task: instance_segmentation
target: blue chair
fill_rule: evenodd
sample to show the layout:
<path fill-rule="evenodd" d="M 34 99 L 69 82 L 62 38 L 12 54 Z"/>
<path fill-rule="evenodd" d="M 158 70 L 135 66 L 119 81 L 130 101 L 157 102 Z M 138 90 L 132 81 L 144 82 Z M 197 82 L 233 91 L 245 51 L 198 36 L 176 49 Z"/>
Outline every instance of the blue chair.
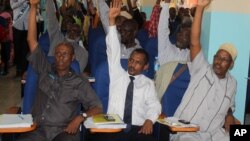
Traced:
<path fill-rule="evenodd" d="M 91 75 L 94 76 L 95 70 L 97 68 L 98 64 L 100 64 L 102 62 L 107 61 L 106 46 L 106 42 L 105 40 L 106 36 L 104 35 L 100 35 L 100 36 L 96 38 L 95 43 L 93 45 L 93 53 L 89 61 L 91 63 L 89 63 L 90 65 Z"/>
<path fill-rule="evenodd" d="M 137 33 L 136 38 L 136 40 L 137 38 L 139 42 L 143 49 L 144 48 L 145 48 L 147 41 L 149 38 L 148 32 L 147 32 L 145 28 L 140 29 Z"/>
<path fill-rule="evenodd" d="M 108 63 L 109 62 L 105 61 L 101 63 L 97 66 L 97 67 L 94 74 L 95 74 L 95 84 L 94 82 L 93 87 L 96 93 L 99 97 L 102 103 L 103 107 L 103 110 L 105 114 L 107 111 L 108 106 L 109 92 L 109 81 L 110 83 L 109 76 Z"/>
<path fill-rule="evenodd" d="M 149 38 L 144 48 L 149 55 L 149 67 L 147 72 L 143 74 L 145 74 L 148 77 L 152 79 L 154 78 L 154 67 L 155 57 L 158 56 L 158 41 L 157 37 L 153 37 L 155 38 Z"/>

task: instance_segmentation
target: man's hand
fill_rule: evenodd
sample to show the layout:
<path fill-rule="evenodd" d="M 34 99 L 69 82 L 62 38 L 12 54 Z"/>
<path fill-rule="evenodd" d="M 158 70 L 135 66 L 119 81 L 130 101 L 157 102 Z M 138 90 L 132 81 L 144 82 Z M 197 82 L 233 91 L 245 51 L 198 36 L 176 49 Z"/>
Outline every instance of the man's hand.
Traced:
<path fill-rule="evenodd" d="M 213 0 L 198 0 L 198 1 L 197 5 L 200 6 L 205 7 Z"/>
<path fill-rule="evenodd" d="M 115 25 L 115 18 L 120 14 L 122 1 L 120 0 L 113 0 L 110 4 L 109 17 L 110 21 L 110 25 Z"/>
<path fill-rule="evenodd" d="M 153 122 L 151 120 L 147 119 L 144 123 L 141 129 L 138 133 L 147 134 L 145 135 L 149 134 L 152 134 L 153 130 Z"/>
<path fill-rule="evenodd" d="M 82 116 L 78 116 L 74 118 L 68 125 L 68 126 L 63 130 L 69 134 L 76 134 L 79 129 L 81 122 L 83 121 L 83 117 Z"/>

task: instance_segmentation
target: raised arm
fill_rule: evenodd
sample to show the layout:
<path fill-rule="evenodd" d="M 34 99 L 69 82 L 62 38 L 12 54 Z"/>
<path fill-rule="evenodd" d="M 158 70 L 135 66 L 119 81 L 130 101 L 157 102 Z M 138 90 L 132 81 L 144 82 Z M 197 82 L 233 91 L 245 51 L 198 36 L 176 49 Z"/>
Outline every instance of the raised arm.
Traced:
<path fill-rule="evenodd" d="M 98 7 L 99 11 L 98 11 L 100 16 L 101 22 L 103 26 L 105 33 L 107 34 L 109 26 L 109 16 L 108 18 L 109 14 L 108 15 L 109 11 L 109 8 L 106 2 L 104 1 L 106 0 L 98 0 Z"/>
<path fill-rule="evenodd" d="M 110 5 L 109 16 L 109 24 L 110 26 L 114 26 L 115 24 L 115 18 L 120 14 L 121 8 L 121 0 L 113 0 Z"/>
<path fill-rule="evenodd" d="M 64 40 L 64 36 L 60 30 L 59 22 L 58 21 L 56 15 L 56 11 L 53 0 L 46 0 L 46 14 L 48 21 L 48 26 L 47 28 L 49 36 L 50 42 L 50 47 L 48 55 L 51 56 L 55 55 L 54 54 L 55 46 Z"/>
<path fill-rule="evenodd" d="M 195 15 L 192 26 L 191 33 L 191 40 L 190 53 L 191 61 L 193 61 L 197 54 L 200 52 L 201 48 L 200 37 L 201 31 L 201 27 L 202 17 L 204 9 L 211 1 L 212 0 L 198 0 L 198 2 Z"/>
<path fill-rule="evenodd" d="M 108 63 L 113 65 L 109 65 L 110 82 L 114 82 L 113 78 L 114 79 L 118 79 L 116 78 L 120 76 L 120 73 L 124 71 L 120 63 L 121 53 L 121 47 L 120 42 L 118 38 L 118 35 L 117 30 L 115 24 L 115 18 L 120 14 L 121 6 L 121 0 L 114 0 L 110 3 L 109 20 L 109 28 L 108 33 L 106 37 L 107 50 L 106 51 L 107 53 Z"/>
<path fill-rule="evenodd" d="M 30 50 L 30 52 L 33 52 L 36 48 L 38 43 L 37 40 L 37 31 L 36 18 L 36 14 L 37 4 L 41 1 L 39 0 L 30 0 L 30 10 L 28 24 L 28 34 L 27 39 Z"/>

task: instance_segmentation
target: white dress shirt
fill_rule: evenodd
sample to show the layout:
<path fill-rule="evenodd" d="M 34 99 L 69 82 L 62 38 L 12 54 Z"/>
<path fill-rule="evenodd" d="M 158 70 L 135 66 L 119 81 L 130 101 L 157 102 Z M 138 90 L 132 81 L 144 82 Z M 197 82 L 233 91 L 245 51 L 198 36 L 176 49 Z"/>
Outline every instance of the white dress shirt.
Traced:
<path fill-rule="evenodd" d="M 109 27 L 109 8 L 106 2 L 104 1 L 106 0 L 99 0 L 98 2 L 98 6 L 100 18 L 104 29 L 105 33 L 108 33 Z M 121 44 L 121 59 L 127 59 L 129 58 L 132 51 L 137 48 L 142 48 L 138 40 L 136 38 L 135 41 L 136 45 L 134 47 L 126 48 L 127 47 L 123 44 Z M 118 32 L 118 40 L 121 41 L 120 39 L 120 35 Z"/>
<path fill-rule="evenodd" d="M 130 81 L 129 74 L 122 67 L 120 63 L 121 49 L 120 44 L 117 33 L 116 26 L 110 26 L 108 35 L 106 36 L 107 52 L 109 67 L 110 82 L 109 91 L 109 96 L 108 113 L 118 114 L 122 119 L 124 115 L 125 102 L 127 87 Z M 154 82 L 150 79 L 141 74 L 135 76 L 134 85 L 133 99 L 132 116 L 132 125 L 143 125 L 146 119 L 150 119 L 154 123 L 158 117 L 161 112 L 161 106 L 156 93 Z"/>
<path fill-rule="evenodd" d="M 168 23 L 169 15 L 169 5 L 168 3 L 164 3 L 161 11 L 160 16 L 158 27 L 158 56 L 160 64 L 161 65 L 162 65 L 171 61 L 190 61 L 190 53 L 189 49 L 183 49 L 181 50 L 171 43 L 169 39 L 169 35 L 170 31 L 168 26 L 169 22 Z"/>

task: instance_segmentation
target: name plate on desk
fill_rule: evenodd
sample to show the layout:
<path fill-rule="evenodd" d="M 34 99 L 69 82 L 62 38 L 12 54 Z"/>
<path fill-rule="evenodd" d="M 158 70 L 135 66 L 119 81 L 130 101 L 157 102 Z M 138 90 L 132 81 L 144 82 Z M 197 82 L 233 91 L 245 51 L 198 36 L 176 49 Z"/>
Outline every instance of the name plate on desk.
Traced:
<path fill-rule="evenodd" d="M 162 124 L 167 125 L 172 132 L 194 132 L 199 131 L 199 126 L 195 124 L 191 123 L 184 123 L 180 122 L 180 120 L 178 118 L 174 117 L 166 117 L 168 118 L 159 119 L 156 121 Z"/>

